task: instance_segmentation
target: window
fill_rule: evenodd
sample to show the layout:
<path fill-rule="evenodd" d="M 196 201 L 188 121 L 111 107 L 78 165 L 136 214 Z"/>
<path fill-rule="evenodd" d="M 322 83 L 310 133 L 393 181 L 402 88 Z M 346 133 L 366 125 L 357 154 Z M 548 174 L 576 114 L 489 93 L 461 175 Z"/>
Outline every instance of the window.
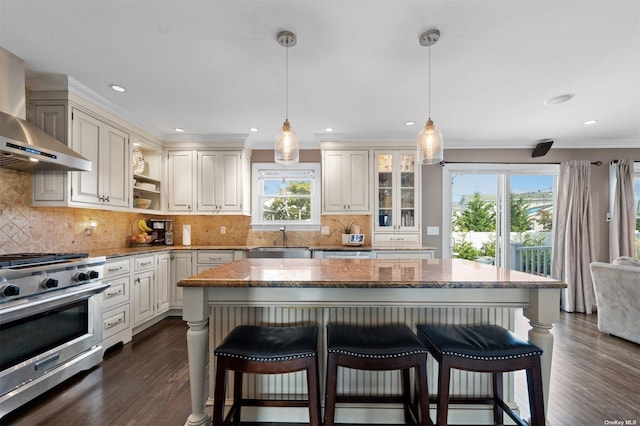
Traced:
<path fill-rule="evenodd" d="M 463 258 L 544 276 L 549 276 L 551 271 L 552 234 L 556 182 L 559 169 L 557 165 L 542 165 L 446 164 L 445 169 L 443 196 L 443 233 L 444 237 L 443 257 Z"/>
<path fill-rule="evenodd" d="M 278 227 L 285 225 L 300 229 L 311 229 L 320 225 L 320 166 L 316 163 L 300 163 L 296 165 L 283 167 L 272 163 L 254 163 L 252 171 L 253 181 L 252 190 L 253 194 L 252 225 L 266 229 L 271 225 Z"/>

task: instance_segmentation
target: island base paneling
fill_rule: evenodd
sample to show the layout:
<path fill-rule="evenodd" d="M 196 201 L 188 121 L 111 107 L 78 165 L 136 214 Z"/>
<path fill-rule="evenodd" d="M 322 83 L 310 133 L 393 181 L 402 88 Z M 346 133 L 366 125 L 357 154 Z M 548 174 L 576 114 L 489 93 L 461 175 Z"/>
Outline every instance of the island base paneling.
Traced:
<path fill-rule="evenodd" d="M 375 307 L 369 306 L 339 307 L 287 306 L 212 306 L 209 334 L 210 350 L 216 347 L 235 326 L 242 325 L 275 325 L 279 324 L 320 325 L 319 349 L 319 363 L 321 382 L 321 391 L 324 395 L 324 383 L 326 359 L 326 346 L 325 325 L 329 322 L 353 323 L 363 325 L 371 325 L 395 322 L 407 324 L 414 329 L 417 324 L 497 324 L 509 329 L 514 330 L 514 308 L 488 307 L 444 307 L 438 308 L 416 307 Z M 338 379 L 338 392 L 362 395 L 388 395 L 400 392 L 400 376 L 396 371 L 382 372 L 340 369 Z M 243 384 L 243 395 L 249 398 L 275 397 L 284 395 L 288 397 L 306 397 L 306 379 L 302 372 L 277 375 L 248 375 Z M 358 405 L 342 406 L 337 412 L 337 422 L 390 423 L 402 418 L 402 408 L 399 404 L 397 409 L 389 409 L 387 405 L 378 409 L 364 408 Z M 487 396 L 491 394 L 491 380 L 489 374 L 453 370 L 452 375 L 451 395 L 460 397 Z M 304 410 L 278 408 L 277 412 L 264 407 L 243 412 L 243 420 L 252 421 L 271 421 L 274 415 L 281 421 L 305 421 L 307 414 Z M 466 421 L 480 421 L 479 416 L 491 420 L 490 406 L 478 406 L 474 411 L 466 407 L 458 410 L 453 406 L 451 418 Z M 428 384 L 431 395 L 435 396 L 437 373 L 437 364 L 429 357 L 428 366 Z M 513 374 L 505 374 L 504 392 L 506 401 L 514 401 L 514 383 Z M 210 362 L 209 399 L 206 405 L 212 405 L 214 392 L 215 362 Z M 230 380 L 228 392 L 229 403 L 233 390 L 233 384 Z"/>

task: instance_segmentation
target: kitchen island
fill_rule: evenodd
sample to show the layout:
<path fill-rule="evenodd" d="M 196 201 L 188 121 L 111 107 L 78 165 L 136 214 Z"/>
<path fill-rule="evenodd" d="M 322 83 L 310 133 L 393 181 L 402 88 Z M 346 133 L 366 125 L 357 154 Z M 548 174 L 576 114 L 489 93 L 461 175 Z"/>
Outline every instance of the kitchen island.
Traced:
<path fill-rule="evenodd" d="M 544 350 L 542 361 L 545 401 L 547 407 L 553 343 L 552 324 L 559 320 L 560 289 L 566 286 L 560 281 L 460 259 L 401 260 L 362 259 L 242 259 L 182 280 L 178 284 L 184 288 L 183 318 L 190 325 L 187 334 L 192 407 L 192 413 L 187 420 L 186 425 L 203 425 L 211 423 L 205 409 L 206 356 L 234 325 L 251 323 L 318 324 L 323 332 L 325 323 L 332 321 L 367 323 L 404 322 L 414 328 L 417 323 L 494 323 L 512 329 L 515 308 L 522 308 L 531 326 L 528 334 L 529 340 Z M 373 387 L 383 390 L 394 389 L 397 380 L 385 373 L 380 376 L 354 372 L 345 376 L 341 385 L 351 391 L 364 392 Z M 303 388 L 299 377 L 270 380 L 255 380 L 247 384 L 246 392 L 259 395 L 276 391 L 297 394 Z M 485 393 L 490 389 L 490 382 L 480 373 L 456 372 L 454 393 L 459 395 Z M 382 415 L 382 410 L 360 410 L 354 408 L 342 421 L 391 421 Z M 480 407 L 471 417 L 475 422 L 490 415 L 490 410 Z M 514 391 L 512 378 L 505 383 L 505 399 L 512 401 Z M 270 421 L 285 420 L 282 408 L 275 419 L 261 413 L 256 414 L 260 420 Z M 430 390 L 434 388 L 435 367 L 431 364 L 428 368 Z M 320 369 L 324 371 L 324 334 L 321 334 Z M 301 421 L 294 415 L 286 421 Z"/>

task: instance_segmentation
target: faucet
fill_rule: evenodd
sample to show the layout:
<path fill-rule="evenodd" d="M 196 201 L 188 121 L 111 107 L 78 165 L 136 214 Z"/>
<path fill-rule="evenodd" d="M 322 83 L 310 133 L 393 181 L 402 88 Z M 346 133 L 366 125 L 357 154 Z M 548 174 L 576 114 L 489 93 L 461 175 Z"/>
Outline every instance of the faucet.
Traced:
<path fill-rule="evenodd" d="M 286 229 L 286 225 L 283 225 L 280 229 L 281 233 L 282 231 L 283 239 L 283 246 L 287 247 L 287 238 Z"/>

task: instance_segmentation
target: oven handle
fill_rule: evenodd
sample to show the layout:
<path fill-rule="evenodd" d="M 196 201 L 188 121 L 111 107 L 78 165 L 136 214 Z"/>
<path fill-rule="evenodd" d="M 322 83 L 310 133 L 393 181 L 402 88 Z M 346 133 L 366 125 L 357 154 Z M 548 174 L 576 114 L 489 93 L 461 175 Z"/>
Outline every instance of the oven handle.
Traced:
<path fill-rule="evenodd" d="M 56 361 L 59 359 L 59 354 L 54 354 L 54 355 L 36 363 L 35 366 L 35 371 L 39 370 Z"/>
<path fill-rule="evenodd" d="M 40 294 L 34 297 L 11 301 L 14 302 L 19 302 L 5 308 L 0 308 L 0 324 L 2 324 L 31 315 L 49 310 L 70 303 L 89 298 L 104 291 L 111 285 L 99 281 L 93 283 L 67 288 L 63 290 L 48 293 Z"/>

